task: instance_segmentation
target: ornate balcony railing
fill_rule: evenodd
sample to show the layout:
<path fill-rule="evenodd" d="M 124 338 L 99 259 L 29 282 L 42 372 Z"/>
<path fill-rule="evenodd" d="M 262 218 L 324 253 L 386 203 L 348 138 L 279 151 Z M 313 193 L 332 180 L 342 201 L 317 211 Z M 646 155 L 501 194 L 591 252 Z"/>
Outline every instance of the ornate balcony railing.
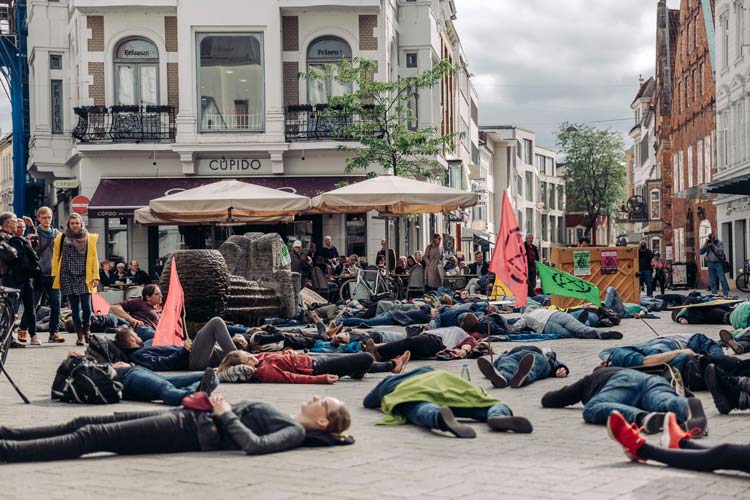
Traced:
<path fill-rule="evenodd" d="M 78 141 L 84 143 L 110 143 L 173 142 L 175 138 L 175 108 L 171 106 L 130 106 L 120 105 L 111 107 L 97 106 L 75 107 L 74 111 L 79 118 L 78 124 L 71 134 Z"/>
<path fill-rule="evenodd" d="M 354 140 L 345 133 L 345 127 L 363 120 L 363 118 L 355 114 L 345 115 L 338 113 L 326 113 L 327 105 L 323 104 L 313 105 L 292 105 L 287 107 L 285 113 L 285 134 L 287 142 L 328 140 L 345 141 Z"/>

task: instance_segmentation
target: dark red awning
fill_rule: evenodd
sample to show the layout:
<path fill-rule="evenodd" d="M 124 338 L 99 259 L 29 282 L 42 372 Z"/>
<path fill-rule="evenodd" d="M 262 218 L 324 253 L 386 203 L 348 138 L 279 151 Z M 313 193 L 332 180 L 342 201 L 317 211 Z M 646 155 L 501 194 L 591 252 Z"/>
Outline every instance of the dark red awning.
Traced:
<path fill-rule="evenodd" d="M 133 217 L 134 210 L 148 205 L 151 200 L 182 190 L 190 189 L 214 182 L 230 179 L 226 177 L 165 177 L 147 178 L 102 178 L 90 202 L 88 216 L 94 218 L 117 217 Z M 336 184 L 346 181 L 355 182 L 365 178 L 360 176 L 301 177 L 297 176 L 280 176 L 276 177 L 255 177 L 235 178 L 237 180 L 275 189 L 280 189 L 312 198 L 323 192 L 332 190 Z"/>

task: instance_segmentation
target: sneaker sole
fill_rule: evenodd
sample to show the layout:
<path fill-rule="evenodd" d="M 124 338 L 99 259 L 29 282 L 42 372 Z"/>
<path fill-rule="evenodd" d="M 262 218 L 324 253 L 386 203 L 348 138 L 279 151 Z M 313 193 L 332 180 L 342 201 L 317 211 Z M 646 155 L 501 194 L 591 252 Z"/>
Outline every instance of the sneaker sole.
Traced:
<path fill-rule="evenodd" d="M 496 431 L 511 431 L 517 433 L 522 433 L 524 434 L 533 432 L 533 427 L 530 421 L 524 417 L 510 416 L 495 416 L 488 418 L 487 422 L 490 428 Z"/>
<path fill-rule="evenodd" d="M 707 420 L 705 413 L 700 400 L 696 398 L 687 398 L 688 408 L 687 413 L 686 426 L 688 431 L 697 427 L 701 432 L 694 437 L 697 438 L 708 435 Z"/>
<path fill-rule="evenodd" d="M 477 366 L 480 371 L 486 378 L 490 380 L 493 386 L 497 388 L 506 388 L 508 385 L 506 381 L 499 375 L 492 364 L 488 359 L 484 358 L 478 358 L 477 361 Z"/>
<path fill-rule="evenodd" d="M 727 345 L 736 354 L 744 354 L 744 347 L 737 343 L 731 333 L 727 330 L 720 330 L 719 334 L 721 341 Z"/>
<path fill-rule="evenodd" d="M 519 367 L 517 371 L 512 378 L 510 382 L 510 388 L 518 388 L 522 387 L 528 377 L 529 373 L 533 369 L 535 362 L 534 355 L 527 354 L 520 360 Z"/>
<path fill-rule="evenodd" d="M 649 435 L 658 433 L 662 431 L 663 427 L 664 417 L 660 418 L 656 417 L 650 417 L 652 418 L 645 419 L 642 428 L 642 432 Z"/>
<path fill-rule="evenodd" d="M 467 425 L 458 423 L 449 407 L 441 407 L 439 413 L 443 422 L 448 429 L 447 432 L 449 432 L 460 438 L 476 438 L 476 433 L 474 429 Z"/>

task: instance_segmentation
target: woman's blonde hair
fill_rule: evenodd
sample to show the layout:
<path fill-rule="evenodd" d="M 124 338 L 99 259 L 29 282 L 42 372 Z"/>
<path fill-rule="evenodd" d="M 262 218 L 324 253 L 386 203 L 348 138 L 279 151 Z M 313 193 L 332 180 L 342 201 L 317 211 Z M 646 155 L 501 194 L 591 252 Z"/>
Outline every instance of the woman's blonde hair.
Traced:
<path fill-rule="evenodd" d="M 243 351 L 235 350 L 237 351 L 232 351 L 225 355 L 217 368 L 217 372 L 233 366 L 242 364 L 242 359 Z"/>

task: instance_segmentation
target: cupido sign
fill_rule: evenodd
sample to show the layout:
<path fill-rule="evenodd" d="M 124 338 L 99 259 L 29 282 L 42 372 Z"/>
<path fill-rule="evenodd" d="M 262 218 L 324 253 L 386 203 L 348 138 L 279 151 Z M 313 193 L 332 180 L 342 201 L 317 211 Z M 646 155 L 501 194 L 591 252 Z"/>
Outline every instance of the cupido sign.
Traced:
<path fill-rule="evenodd" d="M 267 174 L 271 172 L 271 163 L 270 159 L 234 158 L 205 158 L 198 160 L 198 170 L 199 174 L 217 176 L 240 176 L 262 174 Z"/>

